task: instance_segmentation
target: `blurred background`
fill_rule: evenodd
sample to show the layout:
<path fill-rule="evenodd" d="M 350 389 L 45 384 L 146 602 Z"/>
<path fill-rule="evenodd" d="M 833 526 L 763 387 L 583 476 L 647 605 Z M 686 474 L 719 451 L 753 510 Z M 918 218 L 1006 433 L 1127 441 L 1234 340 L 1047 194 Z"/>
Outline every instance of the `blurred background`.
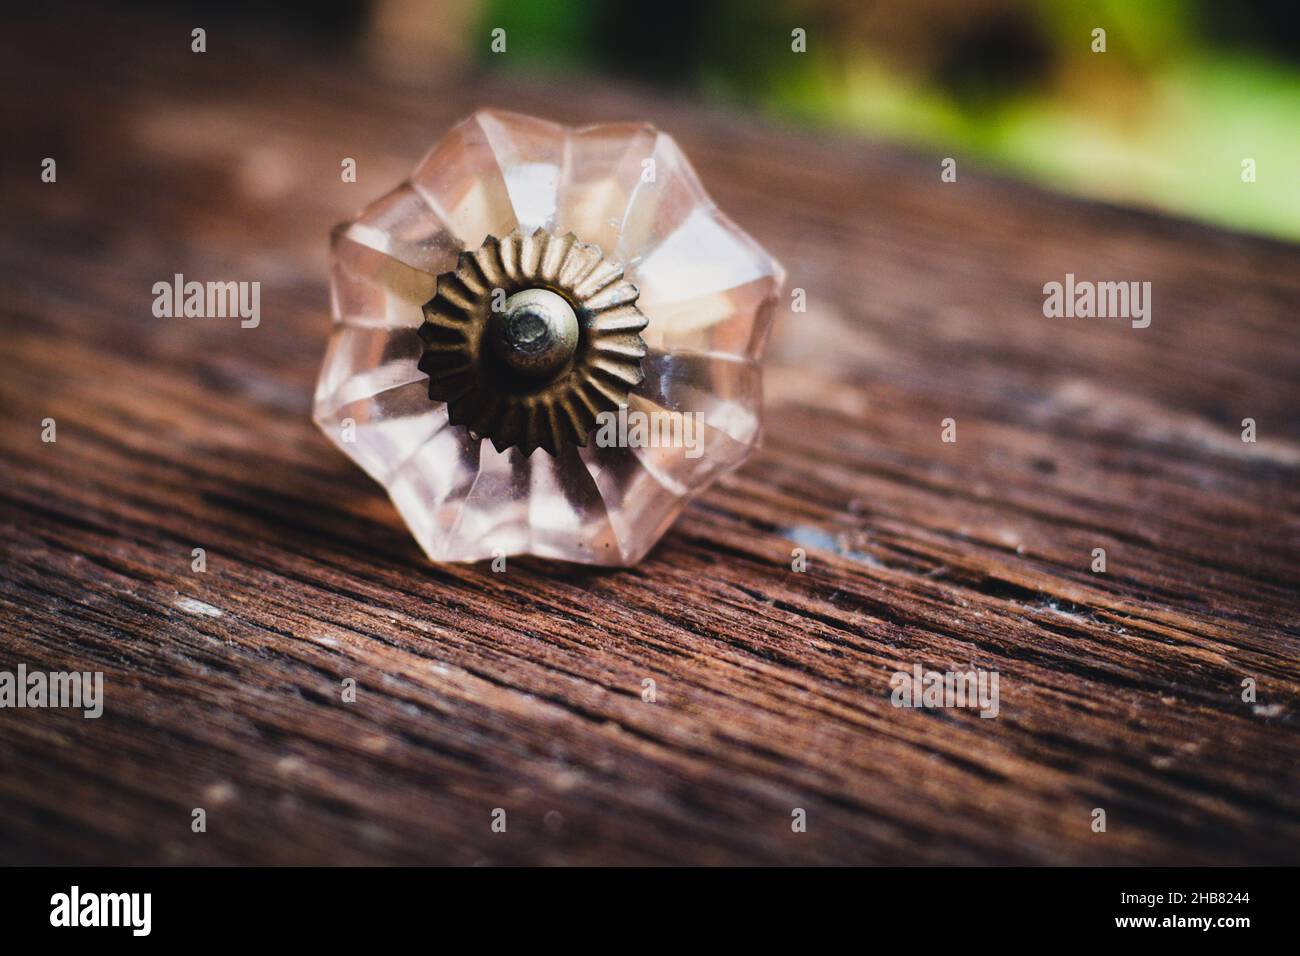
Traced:
<path fill-rule="evenodd" d="M 360 47 L 379 64 L 406 72 L 470 67 L 530 73 L 601 74 L 768 115 L 777 120 L 909 143 L 1085 197 L 1149 207 L 1247 232 L 1294 240 L 1300 238 L 1300 20 L 1292 3 L 1183 0 L 663 0 L 641 5 L 572 0 L 336 0 L 271 8 L 252 0 L 237 0 L 200 7 L 212 23 L 223 18 L 276 21 L 286 30 L 316 32 L 319 42 Z M 506 56 L 491 51 L 492 30 L 505 30 Z M 1245 159 L 1254 160 L 1254 183 L 1242 183 Z"/>

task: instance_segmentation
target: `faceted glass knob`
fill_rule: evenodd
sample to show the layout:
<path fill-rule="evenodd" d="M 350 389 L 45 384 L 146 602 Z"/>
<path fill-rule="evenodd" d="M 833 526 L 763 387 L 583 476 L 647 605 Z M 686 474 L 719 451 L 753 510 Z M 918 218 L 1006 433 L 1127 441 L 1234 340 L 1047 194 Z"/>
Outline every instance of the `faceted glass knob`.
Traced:
<path fill-rule="evenodd" d="M 638 561 L 669 527 L 691 495 L 746 460 L 759 441 L 761 414 L 761 359 L 784 274 L 778 262 L 715 208 L 675 141 L 645 124 L 622 124 L 574 129 L 516 114 L 483 110 L 454 127 L 402 184 L 333 231 L 331 291 L 334 326 L 315 394 L 314 418 L 329 439 L 384 486 L 424 551 L 435 561 L 471 561 L 524 553 L 583 563 L 625 565 Z"/>

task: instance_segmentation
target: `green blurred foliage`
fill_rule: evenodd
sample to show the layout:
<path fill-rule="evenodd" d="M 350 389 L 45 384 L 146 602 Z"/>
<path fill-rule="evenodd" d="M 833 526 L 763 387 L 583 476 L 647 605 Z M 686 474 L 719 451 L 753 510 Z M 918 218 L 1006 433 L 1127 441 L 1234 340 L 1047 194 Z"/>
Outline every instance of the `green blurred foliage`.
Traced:
<path fill-rule="evenodd" d="M 1083 196 L 1150 206 L 1220 224 L 1294 240 L 1300 237 L 1300 40 L 1291 3 L 1228 4 L 1204 0 L 902 0 L 865 4 L 849 0 L 726 0 L 633 7 L 569 0 L 490 0 L 483 6 L 479 28 L 506 27 L 510 38 L 509 57 L 484 57 L 492 66 L 579 69 L 627 76 L 790 119 L 892 138 L 972 165 L 1002 171 Z M 807 53 L 792 52 L 791 30 L 806 30 Z M 1106 52 L 1093 52 L 1092 30 L 1106 29 Z M 1245 157 L 1256 161 L 1256 182 L 1241 181 Z"/>

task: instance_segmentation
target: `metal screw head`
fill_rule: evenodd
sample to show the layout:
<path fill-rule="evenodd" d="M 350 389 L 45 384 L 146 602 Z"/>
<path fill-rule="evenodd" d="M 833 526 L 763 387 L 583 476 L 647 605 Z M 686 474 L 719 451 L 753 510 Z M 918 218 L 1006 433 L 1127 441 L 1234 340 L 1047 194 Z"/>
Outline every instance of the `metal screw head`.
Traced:
<path fill-rule="evenodd" d="M 511 295 L 506 301 L 502 311 L 492 316 L 491 339 L 499 357 L 511 368 L 522 375 L 537 377 L 553 374 L 566 364 L 575 352 L 579 337 L 579 325 L 574 309 L 564 297 L 548 289 L 530 288 Z"/>

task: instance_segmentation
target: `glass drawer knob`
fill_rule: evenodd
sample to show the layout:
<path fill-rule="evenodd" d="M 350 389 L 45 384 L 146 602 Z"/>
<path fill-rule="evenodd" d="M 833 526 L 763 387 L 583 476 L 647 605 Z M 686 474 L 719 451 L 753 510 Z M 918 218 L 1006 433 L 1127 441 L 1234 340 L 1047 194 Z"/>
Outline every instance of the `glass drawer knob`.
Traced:
<path fill-rule="evenodd" d="M 745 461 L 758 443 L 762 414 L 760 362 L 785 273 L 772 256 L 717 210 L 673 139 L 648 125 L 632 123 L 571 128 L 518 114 L 482 110 L 453 127 L 402 184 L 332 232 L 331 297 L 334 325 L 314 397 L 314 419 L 333 443 L 384 486 L 423 550 L 435 561 L 475 561 L 522 554 L 601 565 L 635 564 L 660 538 L 692 495 Z"/>

